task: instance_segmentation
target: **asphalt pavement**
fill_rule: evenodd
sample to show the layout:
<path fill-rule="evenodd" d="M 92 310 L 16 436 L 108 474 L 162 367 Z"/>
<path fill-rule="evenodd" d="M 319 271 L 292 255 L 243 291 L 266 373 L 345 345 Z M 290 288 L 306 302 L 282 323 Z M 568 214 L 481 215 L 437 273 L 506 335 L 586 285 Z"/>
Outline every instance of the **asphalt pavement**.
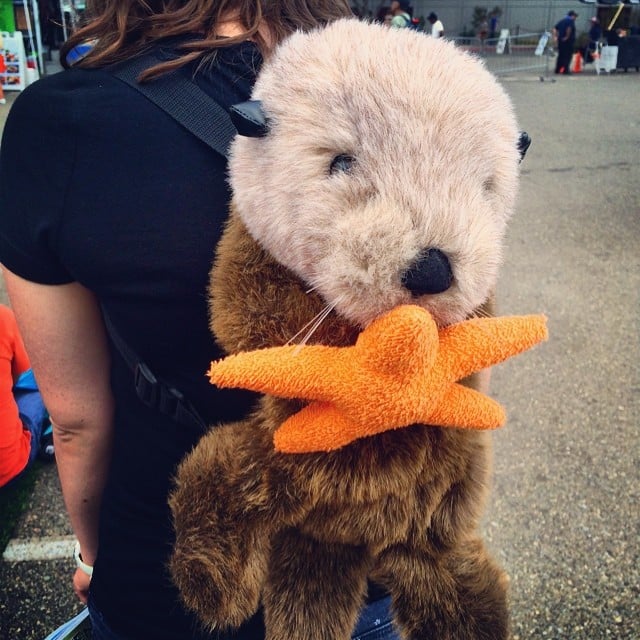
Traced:
<path fill-rule="evenodd" d="M 520 203 L 509 233 L 505 264 L 499 287 L 500 314 L 545 313 L 549 317 L 550 341 L 493 369 L 492 395 L 507 408 L 508 424 L 495 433 L 494 486 L 483 526 L 488 543 L 511 577 L 513 639 L 632 640 L 640 639 L 640 526 L 639 510 L 640 336 L 640 72 L 596 76 L 590 69 L 572 77 L 540 79 L 530 72 L 501 79 L 515 103 L 521 125 L 534 141 L 523 164 Z M 72 540 L 53 465 L 42 472 L 30 506 L 14 533 L 14 550 L 24 541 L 45 543 L 42 560 L 3 560 L 0 564 L 0 640 L 38 640 L 80 609 L 71 592 L 72 561 L 67 553 Z M 9 108 L 0 106 L 0 120 Z"/>

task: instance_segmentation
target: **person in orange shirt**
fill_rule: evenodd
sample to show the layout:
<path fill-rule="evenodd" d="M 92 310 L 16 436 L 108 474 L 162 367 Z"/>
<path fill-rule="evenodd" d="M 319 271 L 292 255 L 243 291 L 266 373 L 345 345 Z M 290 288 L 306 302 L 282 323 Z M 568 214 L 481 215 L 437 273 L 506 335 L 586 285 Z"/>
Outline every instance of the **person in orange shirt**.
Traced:
<path fill-rule="evenodd" d="M 6 100 L 4 94 L 2 85 L 4 80 L 3 74 L 6 73 L 7 69 L 4 57 L 4 45 L 1 33 L 0 36 L 0 104 L 6 104 Z"/>
<path fill-rule="evenodd" d="M 13 312 L 9 307 L 0 304 L 0 487 L 4 486 L 21 474 L 38 456 L 47 445 L 43 432 L 50 431 L 48 415 L 43 404 L 31 373 L 30 362 L 17 326 Z M 51 457 L 51 449 L 47 453 Z"/>

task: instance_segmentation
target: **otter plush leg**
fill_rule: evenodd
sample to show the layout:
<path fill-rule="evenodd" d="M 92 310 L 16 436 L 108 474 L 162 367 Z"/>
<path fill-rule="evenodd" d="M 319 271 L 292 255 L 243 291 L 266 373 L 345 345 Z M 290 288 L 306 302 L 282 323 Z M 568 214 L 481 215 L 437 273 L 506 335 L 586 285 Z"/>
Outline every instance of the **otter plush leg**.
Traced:
<path fill-rule="evenodd" d="M 293 529 L 278 533 L 273 542 L 273 553 L 263 597 L 267 636 L 267 640 L 348 640 L 356 623 L 358 614 L 365 600 L 367 583 L 366 578 L 371 565 L 371 557 L 365 548 L 335 544 L 329 545 L 318 542 Z"/>
<path fill-rule="evenodd" d="M 464 542 L 447 557 L 450 572 L 455 581 L 460 604 L 464 617 L 468 620 L 469 638 L 493 640 L 506 640 L 509 636 L 509 617 L 507 601 L 508 581 L 506 574 L 489 555 L 480 539 L 471 539 Z"/>
<path fill-rule="evenodd" d="M 409 640 L 422 640 L 435 637 L 439 640 L 506 640 L 508 636 L 508 615 L 506 603 L 506 581 L 502 572 L 489 558 L 479 540 L 463 542 L 456 550 L 432 555 L 428 551 L 399 546 L 386 550 L 379 560 L 382 572 L 386 577 L 385 582 L 393 597 L 393 604 L 397 622 Z"/>
<path fill-rule="evenodd" d="M 215 428 L 202 438 L 178 469 L 175 489 L 170 498 L 176 537 L 170 568 L 173 579 L 187 607 L 195 612 L 205 625 L 212 629 L 237 627 L 257 610 L 270 554 L 270 542 L 276 522 L 279 526 L 295 510 L 293 497 L 290 493 L 287 500 L 274 500 L 265 479 L 269 460 L 255 454 L 252 447 L 260 440 L 260 432 L 249 421 Z"/>

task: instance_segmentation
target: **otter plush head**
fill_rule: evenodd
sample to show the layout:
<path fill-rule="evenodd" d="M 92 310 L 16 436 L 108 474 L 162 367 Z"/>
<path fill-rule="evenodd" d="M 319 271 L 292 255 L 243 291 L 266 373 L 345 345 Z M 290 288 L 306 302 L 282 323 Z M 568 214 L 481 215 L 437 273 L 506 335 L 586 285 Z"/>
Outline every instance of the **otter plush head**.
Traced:
<path fill-rule="evenodd" d="M 239 136 L 232 147 L 230 173 L 236 209 L 250 233 L 276 260 L 294 272 L 349 321 L 363 327 L 380 314 L 402 303 L 415 302 L 428 309 L 441 326 L 462 320 L 487 299 L 496 281 L 506 223 L 514 208 L 518 174 L 518 130 L 509 99 L 492 75 L 477 61 L 442 39 L 427 39 L 423 34 L 344 20 L 312 34 L 296 34 L 283 44 L 261 73 L 252 96 L 261 103 L 267 131 L 260 137 Z"/>
<path fill-rule="evenodd" d="M 211 330 L 228 353 L 297 341 L 343 346 L 354 345 L 360 331 L 391 310 L 408 303 L 426 308 L 441 328 L 487 311 L 483 308 L 495 287 L 506 224 L 514 208 L 520 156 L 524 148 L 508 97 L 482 64 L 445 41 L 405 29 L 395 30 L 347 19 L 310 33 L 293 35 L 265 61 L 251 102 L 235 109 L 240 134 L 234 142 L 229 166 L 234 205 L 210 277 Z M 274 449 L 273 433 L 305 403 L 267 395 L 244 421 L 212 427 L 180 466 L 170 503 L 177 535 L 170 570 L 185 603 L 211 629 L 240 626 L 262 607 L 269 640 L 349 639 L 364 603 L 388 591 L 399 632 L 406 639 L 505 640 L 509 635 L 505 576 L 486 551 L 477 533 L 490 468 L 487 433 L 415 423 L 357 439 L 331 451 L 287 454 Z"/>

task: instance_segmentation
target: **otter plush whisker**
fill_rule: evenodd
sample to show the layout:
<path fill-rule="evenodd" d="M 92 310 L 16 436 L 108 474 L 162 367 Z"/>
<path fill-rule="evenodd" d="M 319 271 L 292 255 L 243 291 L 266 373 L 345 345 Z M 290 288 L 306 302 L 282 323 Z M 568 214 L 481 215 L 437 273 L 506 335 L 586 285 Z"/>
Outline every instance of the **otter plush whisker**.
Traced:
<path fill-rule="evenodd" d="M 298 344 L 299 347 L 305 346 L 323 322 L 334 310 L 338 302 L 328 305 L 321 311 L 287 342 L 287 344 L 291 344 L 305 329 L 309 328 L 309 330 Z"/>

